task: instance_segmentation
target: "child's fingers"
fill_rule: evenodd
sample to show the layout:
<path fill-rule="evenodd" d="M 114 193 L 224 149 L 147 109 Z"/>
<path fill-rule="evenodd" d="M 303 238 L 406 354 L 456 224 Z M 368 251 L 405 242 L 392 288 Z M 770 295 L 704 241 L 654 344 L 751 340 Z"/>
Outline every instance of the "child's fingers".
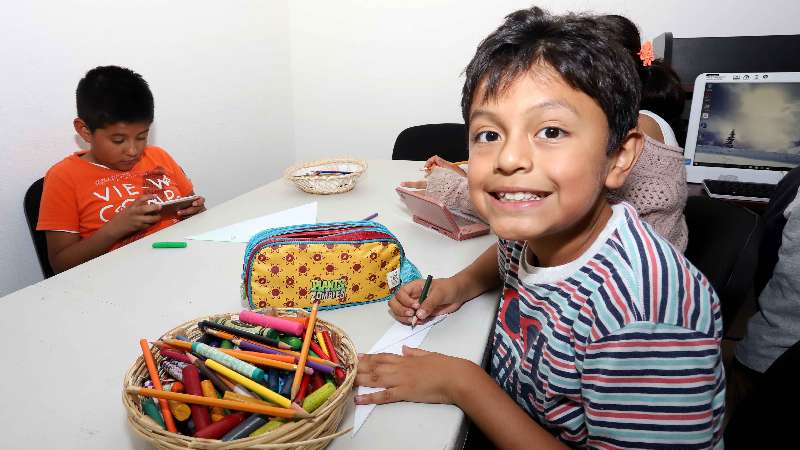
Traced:
<path fill-rule="evenodd" d="M 404 187 L 416 189 L 426 189 L 427 187 L 427 181 L 425 180 L 421 180 L 417 181 L 409 181 L 401 182 L 401 186 Z"/>
<path fill-rule="evenodd" d="M 404 356 L 425 356 L 432 353 L 421 349 L 410 347 L 403 345 L 402 348 L 402 352 Z"/>
<path fill-rule="evenodd" d="M 359 395 L 355 396 L 355 403 L 363 405 L 366 404 L 385 404 L 404 400 L 400 396 L 400 390 L 394 386 L 393 388 L 389 388 L 382 391 L 368 394 Z"/>
<path fill-rule="evenodd" d="M 408 307 L 403 305 L 397 301 L 395 297 L 389 301 L 388 306 L 389 304 L 390 313 L 395 319 L 402 323 L 409 324 L 414 313 L 414 310 Z"/>

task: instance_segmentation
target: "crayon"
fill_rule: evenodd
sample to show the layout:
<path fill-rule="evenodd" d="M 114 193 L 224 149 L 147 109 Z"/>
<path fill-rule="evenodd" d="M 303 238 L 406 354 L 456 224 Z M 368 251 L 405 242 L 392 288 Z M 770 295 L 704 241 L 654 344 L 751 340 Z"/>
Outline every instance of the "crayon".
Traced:
<path fill-rule="evenodd" d="M 185 403 L 174 400 L 168 400 L 169 408 L 175 419 L 182 422 L 187 420 L 191 414 L 191 408 Z M 170 392 L 183 392 L 183 386 L 181 382 L 176 382 L 164 386 L 164 390 Z"/>
<path fill-rule="evenodd" d="M 211 359 L 206 359 L 205 364 L 210 368 L 251 390 L 260 396 L 282 407 L 287 408 L 291 407 L 291 403 L 287 398 L 283 397 L 266 387 L 226 367 Z M 262 379 L 264 379 L 262 374 Z"/>
<path fill-rule="evenodd" d="M 222 340 L 220 345 L 220 349 L 233 349 L 234 346 L 233 345 L 231 341 L 226 339 L 227 340 Z"/>
<path fill-rule="evenodd" d="M 193 434 L 194 438 L 218 439 L 244 421 L 248 415 L 243 412 L 238 412 L 226 416 L 221 420 L 217 422 L 200 429 Z"/>
<path fill-rule="evenodd" d="M 271 404 L 261 399 L 242 395 L 233 391 L 226 391 L 223 397 L 223 399 L 227 400 L 243 402 L 247 402 L 258 403 L 266 405 L 271 405 Z"/>
<path fill-rule="evenodd" d="M 179 381 L 183 381 L 182 371 L 186 364 L 174 361 L 166 360 L 162 360 L 159 365 L 174 379 Z"/>
<path fill-rule="evenodd" d="M 165 425 L 164 421 L 160 413 L 158 408 L 152 398 L 145 397 L 141 399 L 141 404 L 143 413 L 152 419 L 163 429 Z"/>
<path fill-rule="evenodd" d="M 295 363 L 297 359 L 293 355 L 281 354 L 277 352 L 274 354 L 259 352 L 259 351 L 239 349 L 234 349 L 231 355 L 233 356 L 246 354 L 252 356 L 256 356 L 262 359 L 266 359 L 270 360 L 283 362 L 291 364 Z"/>
<path fill-rule="evenodd" d="M 313 302 L 311 311 L 308 322 L 298 363 L 298 370 L 295 371 L 291 389 L 291 399 L 295 398 L 299 389 L 302 376 L 303 376 L 305 365 L 308 357 L 308 353 L 312 339 L 312 335 L 315 327 L 320 300 L 318 299 Z"/>
<path fill-rule="evenodd" d="M 325 381 L 321 374 L 317 373 L 315 373 L 315 374 L 311 376 L 309 389 L 313 392 L 320 388 L 323 384 L 324 386 Z"/>
<path fill-rule="evenodd" d="M 264 371 L 257 367 L 206 345 L 196 342 L 192 344 L 192 351 L 224 365 L 224 366 L 237 372 L 251 379 L 260 380 L 264 379 Z M 208 359 L 205 364 L 208 365 Z"/>
<path fill-rule="evenodd" d="M 294 400 L 297 404 L 302 404 L 303 401 L 308 392 L 310 380 L 311 377 L 307 375 L 304 375 L 301 381 L 301 385 L 297 395 Z"/>
<path fill-rule="evenodd" d="M 183 375 L 185 391 L 189 394 L 197 396 L 202 396 L 203 394 L 199 376 L 199 370 L 193 365 L 187 365 L 183 370 Z M 212 423 L 208 407 L 201 405 L 191 404 L 191 412 L 192 420 L 195 426 L 195 430 L 200 431 Z"/>
<path fill-rule="evenodd" d="M 146 339 L 140 339 L 140 346 L 142 350 L 145 363 L 151 380 L 156 390 L 162 391 L 162 387 L 158 373 L 155 364 L 153 356 Z M 177 431 L 173 418 L 169 409 L 168 402 L 164 399 L 159 401 L 161 411 L 167 430 L 174 433 Z"/>
<path fill-rule="evenodd" d="M 152 244 L 152 248 L 156 249 L 179 248 L 185 248 L 189 245 L 185 242 L 155 242 Z"/>
<path fill-rule="evenodd" d="M 250 434 L 249 437 L 254 437 L 271 431 L 279 427 L 285 423 L 285 420 L 281 418 L 274 418 Z"/>
<path fill-rule="evenodd" d="M 223 325 L 230 328 L 274 339 L 278 339 L 280 335 L 275 329 L 249 323 L 243 321 L 226 318 L 218 318 L 212 321 L 212 322 L 219 325 Z"/>
<path fill-rule="evenodd" d="M 191 362 L 185 353 L 180 352 L 165 348 L 160 350 L 161 355 L 167 358 L 186 363 L 191 363 Z"/>
<path fill-rule="evenodd" d="M 330 349 L 330 357 L 331 361 L 337 364 L 340 363 L 332 338 L 330 331 L 324 329 L 323 333 L 323 337 L 326 342 L 328 349 Z M 335 378 L 338 384 L 342 383 L 345 377 L 345 372 L 341 367 L 337 367 L 334 372 Z"/>
<path fill-rule="evenodd" d="M 214 387 L 213 383 L 209 380 L 201 380 L 201 388 L 204 396 L 211 398 L 218 398 L 218 395 Z M 225 415 L 224 409 L 217 407 L 212 407 L 210 412 L 212 423 L 221 420 Z"/>
<path fill-rule="evenodd" d="M 304 328 L 300 323 L 273 316 L 265 315 L 246 310 L 244 310 L 239 313 L 239 321 L 261 326 L 266 328 L 270 328 L 278 331 L 296 336 L 302 335 Z"/>
<path fill-rule="evenodd" d="M 232 334 L 233 335 L 253 341 L 268 345 L 275 346 L 282 348 L 291 348 L 286 344 L 281 342 L 278 337 L 264 336 L 257 334 L 251 333 L 247 331 L 229 327 L 226 325 L 218 323 L 206 321 L 202 321 L 197 325 L 203 330 L 212 329 L 222 331 L 228 333 L 229 338 Z"/>
<path fill-rule="evenodd" d="M 230 441 L 247 437 L 256 430 L 268 422 L 268 419 L 264 415 L 253 414 L 227 433 L 220 439 L 223 441 Z"/>
<path fill-rule="evenodd" d="M 303 402 L 303 409 L 310 413 L 314 411 L 324 404 L 331 395 L 335 392 L 336 388 L 332 383 L 326 383 L 318 389 L 307 395 Z"/>
<path fill-rule="evenodd" d="M 133 386 L 130 386 L 126 388 L 126 393 L 142 396 L 152 397 L 166 400 L 171 399 L 181 401 L 188 404 L 195 404 L 207 406 L 217 406 L 231 410 L 249 412 L 287 418 L 307 418 L 311 416 L 304 411 L 300 411 L 296 409 L 288 409 L 248 402 L 239 402 L 220 399 L 214 399 L 202 396 L 174 393 L 154 389 L 150 389 Z"/>
<path fill-rule="evenodd" d="M 270 369 L 267 371 L 268 375 L 266 382 L 267 381 L 268 388 L 276 392 L 280 391 L 280 382 L 278 372 L 276 369 Z"/>
<path fill-rule="evenodd" d="M 289 346 L 292 350 L 300 350 L 302 346 L 302 340 L 295 336 L 285 336 L 285 335 L 280 337 L 280 341 L 284 343 Z"/>
<path fill-rule="evenodd" d="M 321 331 L 316 331 L 315 334 L 318 343 L 321 350 L 320 356 L 326 359 L 331 360 L 329 351 L 327 348 L 326 343 L 324 339 Z"/>
<path fill-rule="evenodd" d="M 327 352 L 324 352 L 320 346 L 313 339 L 310 345 L 310 351 L 314 352 L 315 353 L 320 357 L 326 360 L 330 360 L 329 359 L 327 355 Z"/>

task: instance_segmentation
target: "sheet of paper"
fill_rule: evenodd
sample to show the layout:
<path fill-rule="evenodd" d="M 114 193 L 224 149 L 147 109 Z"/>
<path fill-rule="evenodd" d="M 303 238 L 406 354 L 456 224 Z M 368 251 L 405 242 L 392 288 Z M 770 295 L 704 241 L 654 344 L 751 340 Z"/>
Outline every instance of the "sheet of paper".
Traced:
<path fill-rule="evenodd" d="M 284 226 L 317 223 L 317 202 L 312 202 L 307 204 L 234 224 L 196 235 L 187 237 L 186 239 L 225 242 L 248 242 L 251 237 L 264 229 Z"/>
<path fill-rule="evenodd" d="M 412 331 L 411 327 L 397 322 L 384 334 L 368 353 L 370 354 L 381 353 L 385 353 L 402 354 L 402 345 L 415 348 L 421 345 L 431 328 L 445 319 L 448 315 L 441 315 L 422 325 L 417 326 Z M 376 405 L 356 405 L 354 415 L 353 435 L 354 437 Z M 357 390 L 357 395 L 372 393 L 382 391 L 382 388 L 375 388 L 359 386 Z"/>

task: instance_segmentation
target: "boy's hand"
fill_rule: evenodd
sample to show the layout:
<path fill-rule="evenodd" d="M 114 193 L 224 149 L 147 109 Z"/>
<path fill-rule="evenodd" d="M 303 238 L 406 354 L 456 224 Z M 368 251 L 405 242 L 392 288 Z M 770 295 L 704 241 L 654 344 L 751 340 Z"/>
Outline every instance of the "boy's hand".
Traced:
<path fill-rule="evenodd" d="M 382 404 L 400 401 L 407 401 L 450 404 L 454 403 L 454 390 L 453 374 L 462 376 L 469 372 L 469 366 L 473 364 L 463 359 L 403 346 L 403 356 L 391 354 L 359 355 L 358 367 L 355 384 L 361 386 L 386 388 L 385 391 L 355 396 L 355 404 Z"/>
<path fill-rule="evenodd" d="M 121 239 L 141 230 L 145 229 L 159 222 L 162 217 L 157 213 L 161 210 L 161 205 L 156 203 L 152 204 L 147 203 L 157 197 L 154 195 L 145 195 L 136 199 L 117 214 L 103 227 L 109 233 L 117 239 Z"/>
<path fill-rule="evenodd" d="M 192 202 L 191 206 L 178 211 L 177 212 L 178 218 L 183 219 L 190 217 L 200 212 L 205 211 L 204 203 L 205 201 L 204 197 L 201 196 Z"/>
<path fill-rule="evenodd" d="M 421 306 L 418 300 L 424 284 L 424 280 L 415 280 L 402 286 L 389 302 L 390 313 L 399 321 L 406 324 L 410 324 L 412 318 L 416 313 L 418 324 L 423 323 L 432 316 L 447 314 L 458 310 L 463 303 L 463 299 L 459 299 L 457 287 L 451 278 L 435 279 L 431 282 L 427 297 Z"/>

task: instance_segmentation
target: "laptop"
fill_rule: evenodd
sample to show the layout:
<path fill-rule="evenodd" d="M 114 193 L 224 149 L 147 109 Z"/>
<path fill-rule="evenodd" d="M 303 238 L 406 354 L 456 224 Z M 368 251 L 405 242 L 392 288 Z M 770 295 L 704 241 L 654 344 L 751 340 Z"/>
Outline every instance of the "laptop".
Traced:
<path fill-rule="evenodd" d="M 424 195 L 424 191 L 417 191 L 397 186 L 396 191 L 402 200 L 412 213 L 415 222 L 434 230 L 446 236 L 459 241 L 487 234 L 490 230 L 489 226 L 478 218 L 459 211 L 453 211 L 447 208 L 442 202 L 437 199 Z"/>
<path fill-rule="evenodd" d="M 713 197 L 755 201 L 767 201 L 773 188 L 788 171 L 800 164 L 800 72 L 752 73 L 705 73 L 698 76 L 695 81 L 684 155 L 687 172 L 687 182 L 704 184 L 704 189 Z"/>

